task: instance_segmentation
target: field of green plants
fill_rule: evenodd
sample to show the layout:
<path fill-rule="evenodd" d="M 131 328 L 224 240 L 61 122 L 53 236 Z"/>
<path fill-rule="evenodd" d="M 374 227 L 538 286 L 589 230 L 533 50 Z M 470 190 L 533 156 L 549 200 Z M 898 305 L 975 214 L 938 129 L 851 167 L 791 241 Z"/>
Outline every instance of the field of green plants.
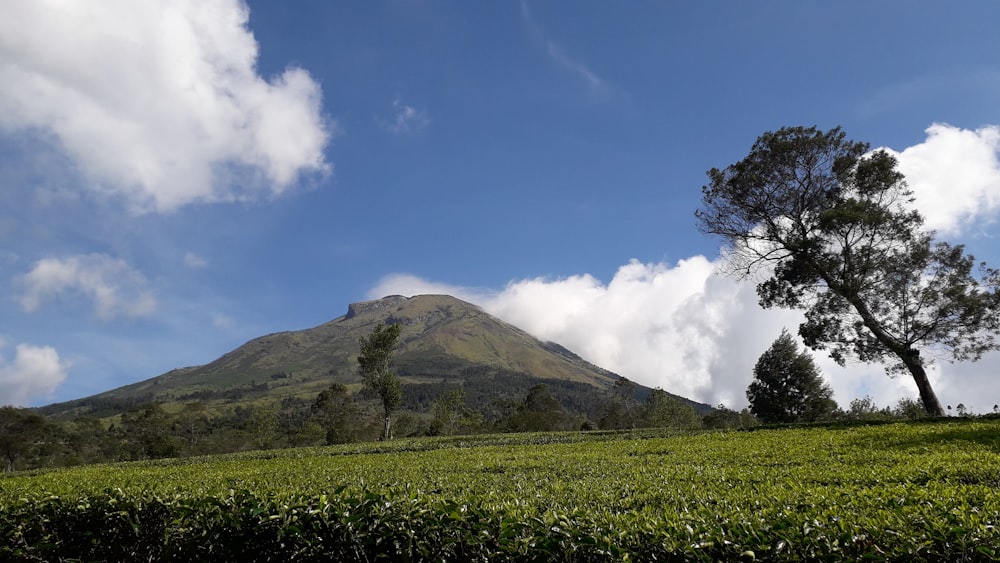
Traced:
<path fill-rule="evenodd" d="M 803 560 L 1000 561 L 1000 420 L 950 420 L 913 423 L 670 434 L 665 432 L 533 434 L 419 440 L 82 467 L 0 477 L 0 560 L 11 561 L 563 561 L 799 561 Z"/>

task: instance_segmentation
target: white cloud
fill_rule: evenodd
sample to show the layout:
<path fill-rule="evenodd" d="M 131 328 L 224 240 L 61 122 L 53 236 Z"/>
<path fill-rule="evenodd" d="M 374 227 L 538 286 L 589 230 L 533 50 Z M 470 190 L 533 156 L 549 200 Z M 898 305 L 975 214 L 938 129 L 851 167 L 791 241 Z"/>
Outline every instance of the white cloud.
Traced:
<path fill-rule="evenodd" d="M 473 303 L 481 303 L 494 293 L 483 290 L 429 281 L 410 274 L 389 274 L 380 279 L 374 287 L 368 291 L 368 299 L 379 299 L 392 295 L 449 295 Z"/>
<path fill-rule="evenodd" d="M 156 300 L 144 277 L 124 261 L 101 254 L 87 254 L 63 259 L 50 258 L 37 261 L 32 270 L 20 279 L 24 292 L 20 300 L 25 311 L 32 312 L 38 309 L 44 302 L 56 299 L 84 297 L 93 301 L 96 313 L 100 318 L 108 319 L 118 316 L 142 316 L 152 313 L 156 307 Z"/>
<path fill-rule="evenodd" d="M 1000 208 L 1000 126 L 989 126 L 974 130 L 962 129 L 944 124 L 933 124 L 926 131 L 928 136 L 925 141 L 898 152 L 886 149 L 898 158 L 900 169 L 914 193 L 916 206 L 926 218 L 926 227 L 940 231 L 944 235 L 953 235 L 967 232 L 969 227 L 984 219 L 989 220 Z"/>
<path fill-rule="evenodd" d="M 408 296 L 431 293 L 445 293 L 464 299 L 544 340 L 556 341 L 593 363 L 650 387 L 659 387 L 702 402 L 740 408 L 746 405 L 745 391 L 751 380 L 753 365 L 785 327 L 794 333 L 804 317 L 798 311 L 760 309 L 753 285 L 715 274 L 716 264 L 699 255 L 673 265 L 632 262 L 621 267 L 607 285 L 587 274 L 559 279 L 532 279 L 513 282 L 496 295 L 398 274 L 384 278 L 368 296 L 374 298 L 396 293 Z M 841 406 L 846 408 L 853 399 L 871 395 L 880 406 L 892 406 L 902 397 L 917 398 L 916 387 L 908 377 L 887 378 L 881 365 L 851 364 L 842 368 L 820 352 L 812 353 Z M 963 403 L 980 412 L 986 412 L 998 401 L 993 374 L 1000 370 L 1000 354 L 992 354 L 975 364 L 939 364 L 928 370 L 943 404 Z"/>
<path fill-rule="evenodd" d="M 190 252 L 189 252 L 184 255 L 183 261 L 186 266 L 192 269 L 198 269 L 206 267 L 208 263 L 205 259 L 198 255 Z"/>
<path fill-rule="evenodd" d="M 14 360 L 10 363 L 0 356 L 0 405 L 26 406 L 34 399 L 47 396 L 65 379 L 69 366 L 59 358 L 58 354 L 54 348 L 46 346 L 39 347 L 26 344 L 17 344 Z"/>
<path fill-rule="evenodd" d="M 169 211 L 194 202 L 229 201 L 281 194 L 304 173 L 329 173 L 323 152 L 334 124 L 325 122 L 320 114 L 321 87 L 303 69 L 291 68 L 267 81 L 256 74 L 257 44 L 247 26 L 249 11 L 240 0 L 112 0 L 96 3 L 69 3 L 41 0 L 30 2 L 6 2 L 0 24 L 0 131 L 41 134 L 65 151 L 92 184 L 90 188 L 124 197 L 135 211 Z"/>
<path fill-rule="evenodd" d="M 385 277 L 369 296 L 447 293 L 480 305 L 487 311 L 543 339 L 556 341 L 596 364 L 648 386 L 656 386 L 710 404 L 724 403 L 736 409 L 746 405 L 745 391 L 757 360 L 786 326 L 794 334 L 804 317 L 800 311 L 760 308 L 754 284 L 715 274 L 719 262 L 698 255 L 672 265 L 643 263 L 634 260 L 619 268 L 610 282 L 605 284 L 588 273 L 557 279 L 536 278 L 512 282 L 501 292 L 463 288 L 400 274 Z M 997 150 L 1000 128 L 990 127 L 970 132 L 936 124 L 928 129 L 928 140 L 899 153 L 900 165 L 917 195 L 917 204 L 933 228 L 959 230 L 973 220 L 993 221 L 1000 210 Z M 995 374 L 1000 373 L 1000 353 L 994 351 L 978 362 L 936 363 L 927 371 L 943 405 L 963 403 L 975 412 L 989 412 L 1000 400 Z M 892 406 L 902 397 L 917 398 L 916 386 L 908 376 L 889 378 L 881 365 L 853 363 L 841 368 L 821 352 L 812 353 L 844 409 L 853 399 L 870 396 L 881 406 Z"/>
<path fill-rule="evenodd" d="M 416 109 L 414 107 L 404 103 L 399 98 L 395 98 L 392 103 L 394 115 L 391 120 L 378 119 L 377 121 L 380 126 L 387 131 L 396 135 L 404 135 L 417 132 L 425 128 L 431 122 L 425 111 Z"/>

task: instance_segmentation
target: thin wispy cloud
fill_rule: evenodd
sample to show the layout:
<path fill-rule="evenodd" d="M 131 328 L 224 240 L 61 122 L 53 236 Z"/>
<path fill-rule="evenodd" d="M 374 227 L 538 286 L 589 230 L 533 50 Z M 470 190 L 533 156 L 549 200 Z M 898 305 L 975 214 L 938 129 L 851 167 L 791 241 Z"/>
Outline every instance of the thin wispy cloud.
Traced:
<path fill-rule="evenodd" d="M 377 123 L 385 130 L 395 135 L 405 135 L 415 133 L 422 130 L 430 124 L 430 120 L 426 112 L 405 103 L 398 97 L 392 101 L 393 116 L 390 119 L 378 118 Z"/>
<path fill-rule="evenodd" d="M 608 83 L 583 63 L 569 56 L 564 49 L 548 36 L 534 18 L 527 3 L 521 1 L 521 14 L 523 23 L 535 41 L 542 45 L 547 55 L 557 66 L 581 79 L 586 85 L 591 96 L 602 100 L 610 94 L 611 88 Z"/>

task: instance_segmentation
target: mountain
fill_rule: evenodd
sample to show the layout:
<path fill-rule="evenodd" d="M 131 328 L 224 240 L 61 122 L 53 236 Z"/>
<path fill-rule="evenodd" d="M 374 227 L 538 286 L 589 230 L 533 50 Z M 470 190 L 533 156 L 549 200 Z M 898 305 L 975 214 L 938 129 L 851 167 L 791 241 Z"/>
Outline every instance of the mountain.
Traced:
<path fill-rule="evenodd" d="M 38 411 L 57 420 L 83 415 L 102 417 L 118 414 L 147 402 L 180 403 L 198 401 L 214 407 L 228 407 L 260 401 L 309 404 L 321 390 L 339 382 L 356 391 L 362 387 L 356 361 L 360 339 L 368 335 L 377 323 L 398 323 L 402 325 L 400 344 L 395 357 L 395 369 L 404 384 L 404 409 L 424 413 L 438 395 L 461 384 L 468 404 L 481 407 L 522 398 L 530 387 L 543 382 L 568 412 L 596 416 L 619 376 L 589 363 L 556 343 L 544 342 L 464 301 L 445 295 L 423 295 L 410 298 L 395 296 L 350 305 L 345 315 L 311 329 L 277 333 L 257 338 L 205 365 L 176 369 L 159 376 L 82 399 L 42 407 Z M 703 413 L 711 407 L 683 399 Z M 636 385 L 637 399 L 649 393 L 649 389 Z"/>

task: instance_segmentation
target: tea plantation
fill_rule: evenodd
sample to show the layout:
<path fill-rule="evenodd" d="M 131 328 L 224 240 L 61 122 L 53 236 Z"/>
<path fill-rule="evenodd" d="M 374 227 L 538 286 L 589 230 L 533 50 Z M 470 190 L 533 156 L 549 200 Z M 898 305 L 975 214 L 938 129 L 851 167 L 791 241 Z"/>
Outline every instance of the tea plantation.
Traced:
<path fill-rule="evenodd" d="M 419 440 L 82 467 L 0 477 L 0 561 L 505 561 L 1000 561 L 1000 420 L 947 419 L 926 422 L 672 434 L 665 432 L 530 434 Z"/>

